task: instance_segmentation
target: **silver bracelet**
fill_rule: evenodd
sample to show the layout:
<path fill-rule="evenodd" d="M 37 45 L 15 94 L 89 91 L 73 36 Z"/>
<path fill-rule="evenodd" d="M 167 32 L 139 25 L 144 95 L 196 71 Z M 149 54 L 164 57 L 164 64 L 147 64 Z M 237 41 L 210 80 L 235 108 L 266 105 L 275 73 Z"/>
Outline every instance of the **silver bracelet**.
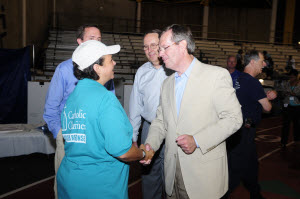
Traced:
<path fill-rule="evenodd" d="M 141 159 L 144 159 L 146 155 L 145 151 L 141 149 L 143 153 L 143 158 Z"/>

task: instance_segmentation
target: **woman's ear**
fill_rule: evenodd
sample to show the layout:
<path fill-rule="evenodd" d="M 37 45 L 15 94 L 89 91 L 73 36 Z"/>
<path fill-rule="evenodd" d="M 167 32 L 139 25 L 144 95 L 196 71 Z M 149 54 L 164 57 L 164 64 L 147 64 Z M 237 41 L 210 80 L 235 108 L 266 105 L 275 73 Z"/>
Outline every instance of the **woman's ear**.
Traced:
<path fill-rule="evenodd" d="M 96 64 L 94 64 L 93 67 L 94 71 L 98 74 L 100 73 L 100 65 Z"/>

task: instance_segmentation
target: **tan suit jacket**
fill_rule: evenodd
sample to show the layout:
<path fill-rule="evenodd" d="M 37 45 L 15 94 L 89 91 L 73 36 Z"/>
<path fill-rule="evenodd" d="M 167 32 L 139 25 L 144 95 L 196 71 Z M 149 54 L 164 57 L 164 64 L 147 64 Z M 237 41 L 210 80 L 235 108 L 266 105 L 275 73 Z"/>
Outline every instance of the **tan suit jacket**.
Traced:
<path fill-rule="evenodd" d="M 160 104 L 157 111 L 157 118 L 152 122 L 146 142 L 150 144 L 155 151 L 159 149 L 161 143 L 165 140 L 165 153 L 164 166 L 166 189 L 168 195 L 172 195 L 176 168 L 176 160 L 178 157 L 181 167 L 182 175 L 186 190 L 191 199 L 218 199 L 228 190 L 228 175 L 226 145 L 224 140 L 239 129 L 242 124 L 242 118 L 241 107 L 238 101 L 232 84 L 232 80 L 228 71 L 220 67 L 204 64 L 195 59 L 194 66 L 189 77 L 184 92 L 178 117 L 177 118 L 175 91 L 175 80 L 174 74 L 165 80 L 162 86 L 161 91 Z M 185 134 L 193 135 L 200 146 L 190 155 L 185 154 L 175 141 L 178 136 Z"/>

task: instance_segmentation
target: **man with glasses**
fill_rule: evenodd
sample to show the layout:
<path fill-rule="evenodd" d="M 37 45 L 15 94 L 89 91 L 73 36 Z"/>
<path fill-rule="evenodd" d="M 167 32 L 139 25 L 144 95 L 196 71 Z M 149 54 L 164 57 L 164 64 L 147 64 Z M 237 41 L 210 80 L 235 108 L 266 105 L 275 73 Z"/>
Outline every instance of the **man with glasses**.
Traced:
<path fill-rule="evenodd" d="M 56 149 L 54 163 L 55 175 L 65 154 L 61 126 L 61 113 L 63 109 L 68 97 L 73 91 L 78 80 L 76 78 L 73 73 L 73 66 L 72 59 L 68 59 L 57 66 L 54 74 L 51 80 L 50 86 L 49 86 L 46 98 L 43 117 L 48 126 L 49 130 L 53 135 L 56 140 Z M 83 25 L 78 28 L 77 33 L 77 41 L 78 45 L 86 41 L 91 40 L 96 40 L 101 41 L 101 33 L 99 28 L 95 25 Z M 109 80 L 104 86 L 109 90 L 115 92 L 113 80 Z M 56 178 L 54 186 L 55 198 L 57 199 Z"/>
<path fill-rule="evenodd" d="M 149 61 L 142 65 L 137 71 L 130 98 L 129 107 L 129 115 L 130 121 L 133 127 L 133 142 L 137 147 L 138 132 L 142 122 L 143 123 L 141 137 L 141 142 L 143 145 L 147 137 L 150 124 L 155 117 L 157 108 L 159 104 L 160 88 L 163 82 L 166 78 L 166 72 L 159 57 L 159 38 L 160 30 L 153 30 L 146 33 L 144 37 L 144 44 L 143 48 L 146 56 Z M 161 199 L 164 192 L 164 182 L 163 167 L 164 149 L 162 149 L 164 145 L 162 144 L 154 157 L 151 165 L 144 167 L 142 177 L 142 190 L 144 199 Z"/>
<path fill-rule="evenodd" d="M 236 97 L 231 78 L 227 70 L 220 67 L 204 64 L 197 60 L 192 54 L 195 49 L 195 43 L 193 39 L 191 31 L 186 27 L 174 24 L 166 28 L 161 35 L 159 44 L 160 48 L 160 55 L 164 62 L 167 68 L 177 71 L 164 81 L 161 89 L 160 104 L 157 110 L 156 119 L 152 121 L 146 142 L 146 150 L 154 149 L 156 152 L 165 138 L 165 156 L 164 167 L 166 191 L 169 198 L 184 199 L 219 199 L 228 190 L 228 177 L 226 148 L 224 140 L 240 128 L 242 121 L 241 107 Z M 139 161 L 144 164 L 148 164 L 152 161 Z"/>

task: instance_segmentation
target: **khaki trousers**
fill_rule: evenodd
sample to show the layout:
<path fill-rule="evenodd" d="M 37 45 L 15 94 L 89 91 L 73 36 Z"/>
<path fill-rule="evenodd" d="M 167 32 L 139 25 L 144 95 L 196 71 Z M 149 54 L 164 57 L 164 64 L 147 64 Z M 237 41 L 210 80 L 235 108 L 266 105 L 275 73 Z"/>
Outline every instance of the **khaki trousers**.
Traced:
<path fill-rule="evenodd" d="M 179 159 L 177 157 L 176 166 L 176 171 L 175 176 L 174 185 L 172 193 L 172 195 L 167 197 L 169 198 L 167 199 L 189 199 L 189 197 L 186 191 L 182 175 L 181 170 Z"/>
<path fill-rule="evenodd" d="M 56 149 L 54 163 L 55 172 L 54 187 L 55 199 L 58 199 L 57 186 L 56 175 L 62 160 L 65 155 L 64 146 L 63 138 L 62 133 L 62 131 L 61 128 L 56 138 Z"/>

